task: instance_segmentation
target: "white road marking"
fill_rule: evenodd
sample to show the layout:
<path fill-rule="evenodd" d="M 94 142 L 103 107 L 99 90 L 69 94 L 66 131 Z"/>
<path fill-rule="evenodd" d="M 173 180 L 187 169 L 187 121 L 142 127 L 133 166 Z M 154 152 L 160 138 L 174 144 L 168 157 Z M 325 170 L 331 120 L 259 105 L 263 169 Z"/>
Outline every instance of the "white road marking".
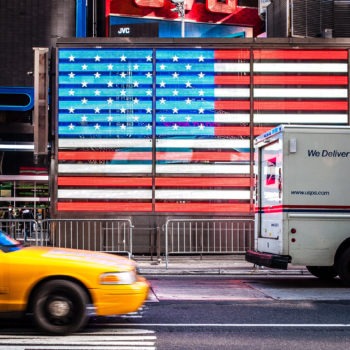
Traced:
<path fill-rule="evenodd" d="M 127 324 L 117 323 L 114 325 L 120 327 L 124 326 L 143 327 L 231 327 L 235 328 L 242 327 L 248 328 L 249 327 L 255 328 L 253 327 L 281 328 L 288 327 L 293 328 L 297 327 L 298 328 L 302 327 L 309 328 L 317 327 L 324 328 L 328 328 L 326 327 L 332 328 L 337 327 L 346 328 L 350 328 L 350 324 L 345 323 L 345 324 L 341 323 L 337 324 L 338 323 L 326 324 L 297 324 L 299 323 L 291 324 L 292 323 L 286 324 L 273 324 L 265 323 L 267 324 L 255 323 L 250 324 L 246 323 L 239 324 L 233 323 L 226 324 L 212 323 L 205 323 L 201 324 L 195 323 L 185 323 L 181 324 L 169 323 L 152 323 L 132 324 L 134 325 Z M 109 324 L 110 327 L 113 324 Z"/>
<path fill-rule="evenodd" d="M 0 350 L 24 350 L 29 348 L 33 350 L 68 350 L 72 349 L 79 350 L 116 350 L 121 349 L 126 350 L 130 349 L 137 350 L 155 350 L 157 338 L 154 331 L 150 330 L 136 329 L 119 329 L 107 332 L 85 333 L 57 337 L 36 335 L 32 333 L 17 335 L 12 334 L 10 338 L 8 334 L 4 335 L 0 335 Z"/>

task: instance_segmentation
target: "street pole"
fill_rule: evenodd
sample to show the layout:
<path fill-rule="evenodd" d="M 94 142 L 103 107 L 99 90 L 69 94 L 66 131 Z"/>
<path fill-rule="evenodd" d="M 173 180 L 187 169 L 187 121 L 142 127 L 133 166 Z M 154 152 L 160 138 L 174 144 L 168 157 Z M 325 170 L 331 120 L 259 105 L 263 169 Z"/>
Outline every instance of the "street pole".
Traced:
<path fill-rule="evenodd" d="M 185 4 L 186 0 L 171 0 L 171 1 L 176 7 L 171 11 L 177 12 L 179 17 L 181 17 L 181 37 L 184 38 L 185 36 Z"/>
<path fill-rule="evenodd" d="M 183 14 L 181 16 L 181 37 L 184 38 L 185 36 L 185 19 L 184 12 L 185 12 L 183 9 Z"/>

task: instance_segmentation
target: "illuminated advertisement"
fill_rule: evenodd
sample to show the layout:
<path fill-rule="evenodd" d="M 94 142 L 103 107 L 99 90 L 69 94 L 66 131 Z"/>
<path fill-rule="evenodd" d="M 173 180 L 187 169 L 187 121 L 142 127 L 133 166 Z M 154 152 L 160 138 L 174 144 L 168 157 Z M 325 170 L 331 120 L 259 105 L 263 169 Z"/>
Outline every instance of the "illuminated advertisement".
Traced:
<path fill-rule="evenodd" d="M 264 30 L 264 25 L 258 13 L 258 8 L 243 7 L 237 6 L 237 0 L 230 0 L 226 1 L 212 0 L 199 1 L 191 0 L 186 0 L 184 4 L 184 16 L 182 17 L 177 10 L 177 6 L 178 0 L 127 0 L 123 1 L 109 0 L 106 6 L 106 16 L 109 21 L 109 36 L 126 36 L 127 31 L 130 36 L 140 36 L 140 31 L 136 35 L 137 29 L 132 27 L 138 24 L 144 24 L 144 29 L 141 33 L 141 36 L 182 37 L 181 26 L 185 24 L 185 37 L 217 37 L 221 38 L 226 37 L 251 37 L 260 35 Z M 148 33 L 147 26 L 152 24 L 157 24 L 158 28 L 157 35 Z M 114 28 L 116 25 L 119 30 L 119 34 Z M 184 23 L 181 22 L 183 18 Z"/>

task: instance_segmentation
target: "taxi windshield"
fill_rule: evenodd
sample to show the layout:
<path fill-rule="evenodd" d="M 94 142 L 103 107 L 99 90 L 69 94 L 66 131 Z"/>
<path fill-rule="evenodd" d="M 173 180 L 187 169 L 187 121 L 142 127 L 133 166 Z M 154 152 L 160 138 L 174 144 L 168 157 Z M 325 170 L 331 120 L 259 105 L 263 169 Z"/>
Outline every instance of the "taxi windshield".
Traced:
<path fill-rule="evenodd" d="M 4 252 L 10 252 L 15 251 L 21 249 L 21 243 L 17 241 L 9 236 L 4 232 L 0 230 L 0 250 L 2 250 Z"/>

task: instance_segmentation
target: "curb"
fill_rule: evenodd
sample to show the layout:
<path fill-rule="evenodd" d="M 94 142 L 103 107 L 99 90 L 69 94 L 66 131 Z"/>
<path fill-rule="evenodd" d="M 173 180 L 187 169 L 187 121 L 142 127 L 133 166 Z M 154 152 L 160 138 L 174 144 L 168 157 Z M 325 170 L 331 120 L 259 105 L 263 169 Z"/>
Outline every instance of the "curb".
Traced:
<path fill-rule="evenodd" d="M 240 275 L 249 276 L 300 276 L 302 275 L 311 276 L 305 266 L 289 266 L 288 270 L 283 270 L 264 267 L 256 266 L 251 263 L 247 262 L 239 256 L 234 257 L 230 256 L 226 257 L 218 257 L 212 256 L 205 259 L 198 259 L 198 257 L 189 256 L 185 257 L 180 258 L 174 257 L 167 264 L 165 260 L 160 259 L 154 260 L 150 260 L 144 257 L 137 257 L 134 259 L 137 265 L 139 273 L 143 275 L 177 275 L 181 276 L 188 275 L 201 275 L 236 276 Z"/>
<path fill-rule="evenodd" d="M 233 276 L 291 276 L 302 276 L 300 275 L 310 276 L 310 274 L 306 271 L 301 270 L 297 271 L 298 270 L 292 271 L 284 271 L 283 273 L 279 272 L 277 273 L 274 271 L 257 272 L 253 271 L 239 270 L 231 271 L 233 270 L 218 269 L 210 270 L 206 269 L 200 270 L 180 270 L 182 269 L 177 270 L 171 269 L 173 270 L 159 270 L 139 269 L 140 274 L 146 276 L 154 275 L 171 276 L 169 275 L 176 276 L 204 275 L 208 275 Z"/>
<path fill-rule="evenodd" d="M 213 267 L 209 268 L 205 267 L 162 267 L 158 266 L 154 267 L 150 267 L 138 266 L 139 274 L 146 275 L 177 275 L 181 276 L 188 275 L 205 275 L 236 276 L 242 275 L 247 276 L 302 276 L 300 275 L 310 276 L 310 274 L 306 268 L 293 268 L 286 270 L 271 269 L 251 268 L 238 267 L 234 268 L 230 267 Z"/>

